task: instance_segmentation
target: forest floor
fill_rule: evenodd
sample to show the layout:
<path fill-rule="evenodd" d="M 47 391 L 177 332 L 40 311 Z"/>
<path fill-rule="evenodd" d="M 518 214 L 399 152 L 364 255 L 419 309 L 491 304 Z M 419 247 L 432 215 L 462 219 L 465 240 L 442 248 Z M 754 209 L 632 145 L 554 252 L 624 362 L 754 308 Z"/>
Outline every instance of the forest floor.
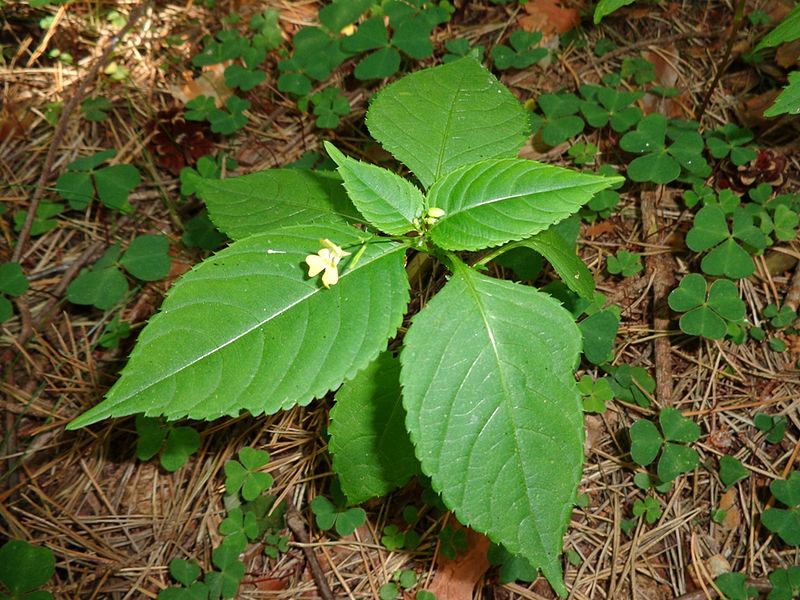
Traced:
<path fill-rule="evenodd" d="M 68 421 L 98 403 L 118 375 L 140 329 L 157 310 L 171 283 L 209 253 L 185 243 L 186 223 L 202 209 L 200 200 L 180 195 L 179 170 L 211 152 L 236 160 L 228 176 L 287 165 L 320 148 L 327 138 L 370 161 L 390 164 L 388 155 L 370 140 L 362 121 L 370 98 L 386 82 L 354 79 L 354 61 L 345 62 L 329 79 L 342 89 L 352 108 L 336 129 L 318 129 L 313 117 L 277 88 L 277 51 L 265 61 L 266 80 L 245 93 L 247 125 L 232 135 L 213 134 L 204 121 L 188 127 L 179 119 L 186 102 L 221 82 L 220 70 L 191 66 L 204 35 L 215 35 L 231 12 L 246 20 L 270 7 L 279 10 L 284 49 L 300 26 L 316 23 L 319 2 L 219 0 L 215 3 L 73 2 L 59 6 L 6 3 L 0 10 L 0 262 L 19 261 L 31 284 L 28 291 L 14 300 L 14 317 L 0 325 L 0 403 L 4 416 L 0 454 L 0 535 L 48 547 L 56 556 L 56 573 L 47 587 L 59 598 L 153 598 L 173 583 L 166 568 L 172 558 L 192 558 L 208 569 L 225 514 L 223 466 L 246 445 L 270 451 L 271 493 L 297 507 L 309 545 L 286 529 L 290 547 L 275 560 L 253 545 L 247 552 L 239 598 L 320 598 L 302 548 L 311 548 L 336 598 L 379 598 L 379 590 L 398 570 L 414 570 L 421 588 L 439 590 L 439 600 L 557 597 L 544 579 L 502 583 L 498 570 L 486 564 L 481 536 L 469 536 L 467 552 L 452 560 L 443 555 L 441 529 L 454 521 L 451 513 L 421 504 L 422 484 L 416 480 L 388 497 L 366 503 L 367 522 L 346 537 L 318 530 L 309 500 L 328 491 L 331 472 L 325 441 L 330 398 L 272 416 L 228 418 L 195 426 L 201 437 L 201 448 L 175 473 L 137 458 L 134 419 L 110 420 L 81 431 L 65 431 Z M 697 260 L 683 244 L 692 216 L 682 200 L 688 186 L 675 183 L 622 188 L 620 204 L 607 216 L 582 223 L 578 248 L 608 301 L 622 309 L 612 364 L 643 367 L 654 380 L 650 407 L 610 400 L 605 411 L 586 415 L 586 464 L 580 489 L 586 505 L 575 509 L 565 541 L 565 578 L 572 598 L 715 598 L 714 577 L 740 571 L 762 593 L 773 570 L 800 564 L 800 553 L 763 528 L 758 515 L 774 503 L 768 486 L 797 469 L 800 450 L 800 337 L 776 331 L 786 350 L 751 340 L 743 344 L 684 335 L 663 301 Z M 747 22 L 733 32 L 733 2 L 637 2 L 593 26 L 587 3 L 530 1 L 528 5 L 457 1 L 451 19 L 432 32 L 437 58 L 403 63 L 408 71 L 437 63 L 447 40 L 465 38 L 490 50 L 516 28 L 548 30 L 558 48 L 549 64 L 495 72 L 523 103 L 547 92 L 573 91 L 619 69 L 626 58 L 642 58 L 654 65 L 657 84 L 680 91 L 668 99 L 651 93 L 638 101 L 643 110 L 693 120 L 733 37 L 732 62 L 721 77 L 702 116 L 705 129 L 731 122 L 753 130 L 760 157 L 740 169 L 722 161 L 708 184 L 745 192 L 766 181 L 783 194 L 800 190 L 799 119 L 761 117 L 787 67 L 797 63 L 798 49 L 784 49 L 781 61 L 750 64 L 739 58 L 768 28 Z M 171 265 L 167 278 L 134 283 L 122 301 L 105 310 L 66 301 L 67 286 L 112 244 L 151 232 L 168 236 Z M 671 406 L 700 424 L 699 465 L 658 495 L 639 488 L 633 478 L 643 470 L 630 460 L 628 426 Z M 24 210 L 59 202 L 54 183 L 74 159 L 115 147 L 113 162 L 136 165 L 142 180 L 128 197 L 133 210 L 124 214 L 95 202 L 78 211 L 64 206 L 36 220 L 32 236 L 23 231 Z M 756 274 L 738 281 L 750 325 L 764 323 L 763 310 L 770 303 L 798 308 L 800 243 L 795 237 L 755 257 Z M 603 146 L 610 140 L 590 131 L 550 148 L 534 138 L 522 152 L 523 157 L 573 167 L 568 150 L 577 140 Z M 387 525 L 401 525 L 404 506 L 420 509 L 415 528 L 422 538 L 415 550 L 390 550 L 380 541 Z M 622 250 L 641 253 L 646 268 L 626 278 L 607 273 L 606 258 Z M 787 417 L 786 433 L 776 444 L 752 423 L 757 413 Z M 727 489 L 718 476 L 718 459 L 731 455 L 746 467 L 748 474 Z M 129 323 L 132 333 L 112 349 L 99 344 L 115 317 Z M 747 1 L 748 13 L 759 9 L 778 22 L 792 4 Z M 551 35 L 575 15 L 570 6 L 584 11 L 579 35 Z M 84 100 L 105 97 L 104 118 L 87 121 Z M 647 497 L 659 508 L 649 523 L 631 511 Z M 600 57 L 594 50 L 602 39 L 614 47 Z M 585 363 L 578 375 L 600 373 L 597 366 Z M 545 269 L 540 284 L 554 276 Z"/>

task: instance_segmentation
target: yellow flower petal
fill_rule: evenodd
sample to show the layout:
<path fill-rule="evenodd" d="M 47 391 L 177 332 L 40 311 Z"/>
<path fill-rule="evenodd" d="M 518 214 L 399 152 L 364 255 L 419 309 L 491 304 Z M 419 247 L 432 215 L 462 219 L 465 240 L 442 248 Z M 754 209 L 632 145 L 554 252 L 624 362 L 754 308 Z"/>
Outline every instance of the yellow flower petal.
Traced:
<path fill-rule="evenodd" d="M 325 287 L 328 288 L 331 286 L 336 284 L 339 280 L 338 271 L 336 267 L 327 268 L 323 274 L 322 278 L 322 282 Z"/>
<path fill-rule="evenodd" d="M 314 254 L 315 255 L 308 255 L 305 260 L 306 264 L 308 265 L 309 269 L 308 273 L 309 277 L 314 277 L 324 270 L 328 268 L 326 261 L 318 255 Z"/>

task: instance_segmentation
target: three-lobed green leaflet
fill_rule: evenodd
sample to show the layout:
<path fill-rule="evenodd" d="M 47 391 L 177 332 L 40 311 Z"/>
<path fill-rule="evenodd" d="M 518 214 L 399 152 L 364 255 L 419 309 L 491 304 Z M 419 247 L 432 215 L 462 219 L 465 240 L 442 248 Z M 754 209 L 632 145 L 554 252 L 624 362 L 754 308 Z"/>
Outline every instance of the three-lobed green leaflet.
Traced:
<path fill-rule="evenodd" d="M 529 132 L 528 115 L 510 91 L 471 57 L 408 75 L 376 94 L 366 119 L 371 134 L 415 175 L 413 182 L 392 171 L 347 157 L 329 144 L 327 150 L 338 166 L 337 174 L 278 169 L 220 181 L 196 181 L 212 222 L 234 242 L 187 273 L 169 292 L 160 311 L 142 331 L 126 367 L 104 401 L 70 423 L 71 430 L 106 418 L 141 413 L 175 418 L 213 419 L 227 415 L 272 413 L 305 404 L 341 387 L 329 432 L 335 468 L 351 503 L 387 493 L 421 470 L 459 519 L 539 567 L 559 594 L 566 595 L 559 556 L 581 473 L 583 457 L 583 412 L 574 374 L 581 350 L 581 335 L 571 315 L 558 302 L 533 287 L 491 278 L 466 263 L 466 252 L 528 244 L 549 258 L 566 284 L 580 294 L 592 293 L 582 264 L 569 244 L 549 228 L 573 214 L 597 192 L 617 184 L 621 178 L 581 173 L 516 157 Z M 399 359 L 384 352 L 403 321 L 410 299 L 404 259 L 409 247 L 442 259 L 452 275 L 442 289 L 412 318 Z M 400 416 L 377 427 L 375 405 Z M 387 473 L 387 464 L 405 464 L 402 478 Z M 351 388 L 355 378 L 369 394 Z"/>

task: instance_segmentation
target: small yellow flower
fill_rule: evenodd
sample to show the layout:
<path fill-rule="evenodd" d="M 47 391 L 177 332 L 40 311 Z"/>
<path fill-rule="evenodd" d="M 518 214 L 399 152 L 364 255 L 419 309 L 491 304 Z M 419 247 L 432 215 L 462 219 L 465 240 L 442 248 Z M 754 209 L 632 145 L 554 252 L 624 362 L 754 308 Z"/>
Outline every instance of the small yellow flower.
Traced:
<path fill-rule="evenodd" d="M 324 246 L 316 254 L 308 255 L 305 260 L 309 268 L 308 273 L 309 277 L 314 277 L 323 271 L 322 282 L 325 288 L 329 288 L 337 283 L 339 278 L 338 271 L 338 264 L 343 257 L 352 253 L 341 250 L 343 249 L 326 238 L 319 241 Z"/>

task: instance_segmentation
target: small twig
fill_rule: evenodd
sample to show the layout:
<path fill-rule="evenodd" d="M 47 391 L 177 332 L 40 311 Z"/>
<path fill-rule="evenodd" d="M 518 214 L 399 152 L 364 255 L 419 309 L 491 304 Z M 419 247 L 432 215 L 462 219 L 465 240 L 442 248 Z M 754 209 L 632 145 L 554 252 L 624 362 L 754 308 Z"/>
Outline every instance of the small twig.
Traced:
<path fill-rule="evenodd" d="M 293 534 L 300 542 L 304 544 L 301 548 L 303 552 L 320 595 L 325 600 L 336 600 L 328 584 L 320 564 L 312 548 L 305 544 L 310 544 L 310 539 L 306 531 L 304 520 L 292 502 L 287 499 L 286 524 Z"/>
<path fill-rule="evenodd" d="M 143 3 L 133 10 L 127 22 L 116 36 L 112 36 L 103 52 L 77 86 L 73 94 L 65 104 L 61 115 L 57 124 L 45 158 L 39 178 L 31 198 L 29 209 L 11 258 L 11 262 L 19 262 L 30 237 L 30 231 L 33 224 L 38 207 L 44 195 L 45 191 L 57 153 L 60 149 L 61 139 L 65 136 L 70 116 L 75 110 L 83 97 L 90 82 L 95 80 L 98 74 L 108 61 L 121 38 L 133 27 L 144 11 L 147 3 Z"/>
<path fill-rule="evenodd" d="M 657 334 L 667 330 L 669 326 L 669 313 L 666 302 L 674 279 L 674 265 L 671 256 L 659 253 L 648 256 L 646 260 L 648 274 L 653 276 L 653 328 L 656 335 L 654 339 L 654 357 L 656 388 L 656 399 L 662 408 L 671 405 L 673 391 L 671 349 L 670 339 L 666 336 Z M 644 241 L 648 243 L 663 243 L 661 230 L 658 226 L 658 220 L 656 208 L 656 197 L 664 193 L 663 185 L 654 191 L 642 191 L 641 209 Z"/>
<path fill-rule="evenodd" d="M 730 57 L 737 34 L 743 20 L 743 15 L 745 0 L 738 0 L 735 10 L 733 27 L 727 41 L 725 53 L 719 67 L 716 72 L 714 78 L 710 84 L 705 94 L 695 118 L 700 123 L 713 93 L 716 88 L 721 77 L 727 69 L 730 64 Z"/>

